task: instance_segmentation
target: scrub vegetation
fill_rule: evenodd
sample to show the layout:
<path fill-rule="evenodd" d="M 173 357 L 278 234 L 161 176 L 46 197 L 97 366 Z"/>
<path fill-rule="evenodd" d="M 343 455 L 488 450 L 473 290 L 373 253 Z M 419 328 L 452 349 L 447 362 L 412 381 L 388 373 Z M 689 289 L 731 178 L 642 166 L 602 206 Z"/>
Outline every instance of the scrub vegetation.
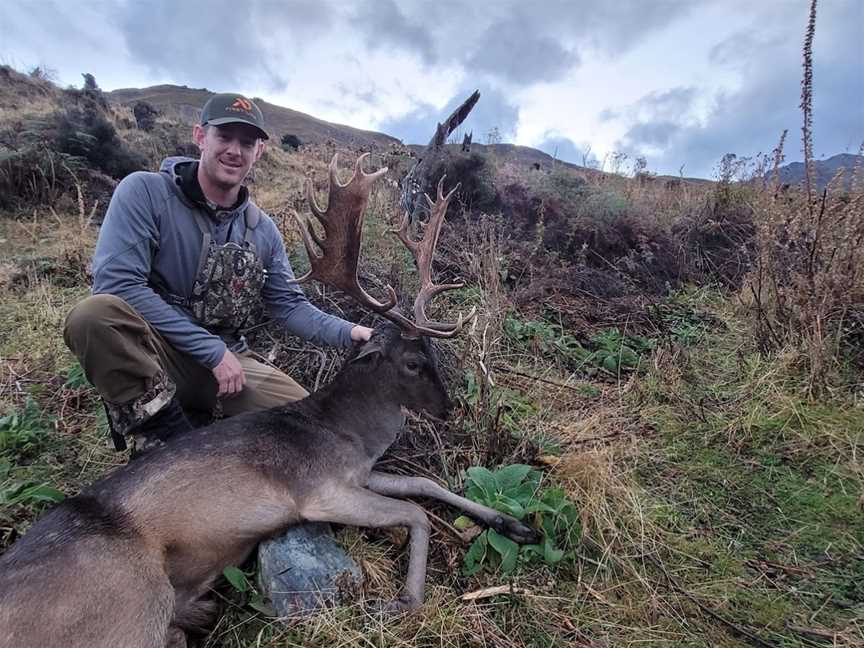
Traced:
<path fill-rule="evenodd" d="M 435 269 L 443 279 L 463 278 L 467 286 L 441 299 L 442 318 L 476 305 L 481 315 L 462 338 L 439 346 L 457 409 L 446 423 L 415 418 L 382 462 L 383 470 L 423 475 L 543 528 L 544 543 L 521 548 L 434 503 L 427 603 L 420 611 L 386 622 L 366 612 L 362 599 L 395 596 L 406 568 L 405 536 L 377 530 L 337 529 L 338 539 L 362 566 L 367 584 L 354 603 L 302 619 L 272 620 L 256 588 L 253 562 L 229 571 L 218 593 L 225 612 L 204 646 L 453 646 L 550 647 L 689 646 L 854 646 L 864 644 L 864 428 L 861 391 L 864 367 L 864 177 L 839 178 L 820 193 L 810 184 L 783 186 L 771 171 L 783 158 L 781 149 L 753 162 L 725 157 L 713 183 L 608 174 L 561 165 L 537 169 L 503 153 L 456 153 L 440 172 L 463 188 L 449 215 Z M 40 74 L 27 75 L 0 68 L 0 296 L 0 552 L 17 539 L 43 510 L 126 461 L 111 449 L 100 401 L 61 341 L 64 313 L 88 291 L 87 263 L 114 179 L 177 152 L 189 125 L 164 112 L 147 114 L 147 129 L 139 127 L 130 108 L 109 104 L 90 76 L 81 91 L 59 90 Z M 271 146 L 256 169 L 252 194 L 281 226 L 298 271 L 306 265 L 288 213 L 305 205 L 299 189 L 308 174 L 323 196 L 333 143 L 307 141 L 286 147 Z M 387 231 L 398 222 L 399 170 L 411 165 L 409 149 L 374 147 L 370 166 L 387 165 L 394 171 L 375 188 L 367 213 L 363 282 L 377 295 L 387 282 L 409 295 L 416 280 L 403 249 Z M 293 339 L 263 322 L 252 333 L 255 348 L 312 389 L 327 381 L 339 363 L 338 353 Z M 344 297 L 308 285 L 307 294 L 321 307 L 369 325 L 374 320 Z M 810 80 L 804 75 L 805 151 L 810 149 Z M 360 151 L 339 147 L 346 170 Z M 62 133 L 75 119 L 75 128 L 77 144 Z"/>

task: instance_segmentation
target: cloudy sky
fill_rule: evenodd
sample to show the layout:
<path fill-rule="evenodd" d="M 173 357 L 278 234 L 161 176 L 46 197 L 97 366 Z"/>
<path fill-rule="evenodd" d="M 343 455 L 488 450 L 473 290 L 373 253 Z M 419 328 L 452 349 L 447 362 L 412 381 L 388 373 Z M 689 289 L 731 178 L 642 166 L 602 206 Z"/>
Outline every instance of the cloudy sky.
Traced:
<path fill-rule="evenodd" d="M 482 98 L 463 128 L 484 143 L 494 127 L 504 141 L 536 147 L 578 164 L 590 156 L 602 162 L 614 151 L 646 157 L 650 171 L 710 178 L 719 158 L 728 151 L 747 156 L 773 149 L 783 129 L 789 129 L 787 161 L 800 159 L 800 111 L 801 46 L 810 2 L 803 0 L 292 0 L 0 0 L 0 61 L 23 70 L 39 64 L 53 70 L 60 85 L 81 85 L 81 72 L 91 72 L 104 89 L 172 83 L 223 91 L 240 91 L 332 121 L 388 133 L 408 143 L 426 143 L 438 121 L 477 87 Z M 815 152 L 819 157 L 858 150 L 864 139 L 864 0 L 822 0 L 818 12 L 815 45 Z"/>

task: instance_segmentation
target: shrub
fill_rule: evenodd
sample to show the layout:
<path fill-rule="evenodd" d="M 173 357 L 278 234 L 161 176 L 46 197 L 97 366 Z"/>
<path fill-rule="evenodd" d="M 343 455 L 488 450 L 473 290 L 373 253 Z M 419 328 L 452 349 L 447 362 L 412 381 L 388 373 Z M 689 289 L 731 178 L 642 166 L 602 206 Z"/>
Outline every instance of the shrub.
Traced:
<path fill-rule="evenodd" d="M 0 132 L 0 209 L 16 210 L 39 204 L 53 204 L 75 187 L 86 192 L 86 183 L 95 178 L 97 186 L 104 188 L 109 176 L 118 179 L 147 166 L 147 160 L 142 155 L 129 149 L 120 138 L 110 118 L 112 114 L 106 99 L 90 74 L 85 76 L 84 89 L 56 90 L 53 104 L 61 107 L 38 118 L 29 115 L 12 122 Z M 0 76 L 12 73 L 0 68 Z"/>
<path fill-rule="evenodd" d="M 37 141 L 28 143 L 16 150 L 0 150 L 0 209 L 11 210 L 35 204 L 51 204 L 73 187 L 75 182 L 75 172 L 81 168 L 83 162 L 80 158 L 53 150 L 49 144 Z"/>
<path fill-rule="evenodd" d="M 39 408 L 35 401 L 28 397 L 23 409 L 13 411 L 0 417 L 0 455 L 6 455 L 13 452 L 23 456 L 33 451 L 52 431 L 53 420 Z"/>
<path fill-rule="evenodd" d="M 430 185 L 420 188 L 434 198 L 437 185 L 441 177 L 446 175 L 446 188 L 455 187 L 457 183 L 461 184 L 458 194 L 459 201 L 465 210 L 492 213 L 500 210 L 501 202 L 494 180 L 494 170 L 489 164 L 486 155 L 477 152 L 465 153 L 448 150 L 433 166 L 429 175 Z"/>
<path fill-rule="evenodd" d="M 85 98 L 97 104 L 103 111 L 109 111 L 110 107 L 106 97 L 101 89 L 98 85 L 93 75 L 89 73 L 82 73 L 84 81 L 81 91 L 71 90 L 67 91 L 67 93 Z"/>
<path fill-rule="evenodd" d="M 802 137 L 806 174 L 802 188 L 781 185 L 777 169 L 782 160 L 785 132 L 775 153 L 772 180 L 757 197 L 755 211 L 758 254 L 746 289 L 752 299 L 757 339 L 763 349 L 777 348 L 791 343 L 803 350 L 809 370 L 809 389 L 814 392 L 826 387 L 832 365 L 841 361 L 847 348 L 860 357 L 860 324 L 864 307 L 864 214 L 864 178 L 860 167 L 855 170 L 847 192 L 842 170 L 820 194 L 816 188 L 816 170 L 812 150 L 812 48 L 816 11 L 815 2 L 811 6 L 805 41 L 801 104 L 803 120 Z"/>
<path fill-rule="evenodd" d="M 119 179 L 146 166 L 146 160 L 142 155 L 127 148 L 118 136 L 114 127 L 104 114 L 99 103 L 85 95 L 71 95 L 76 104 L 54 113 L 52 117 L 53 142 L 57 151 L 84 159 L 93 167 L 115 178 Z"/>
<path fill-rule="evenodd" d="M 147 132 L 152 131 L 156 123 L 156 118 L 160 112 L 148 102 L 144 101 L 138 101 L 133 108 L 133 113 L 138 128 Z"/>
<path fill-rule="evenodd" d="M 281 139 L 281 146 L 284 151 L 296 151 L 302 144 L 302 143 L 298 136 L 289 133 L 284 135 Z"/>
<path fill-rule="evenodd" d="M 682 217 L 673 227 L 673 233 L 691 278 L 701 283 L 715 281 L 730 287 L 738 288 L 751 267 L 756 251 L 754 216 L 748 187 L 738 187 L 721 179 L 712 195 L 695 215 Z"/>
<path fill-rule="evenodd" d="M 532 244 L 536 251 L 552 252 L 561 262 L 592 274 L 601 273 L 609 277 L 602 284 L 609 284 L 610 290 L 601 287 L 601 292 L 607 294 L 617 291 L 623 283 L 653 293 L 661 293 L 678 283 L 685 274 L 674 238 L 668 228 L 661 226 L 655 215 L 647 210 L 631 204 L 616 190 L 603 186 L 593 186 L 566 170 L 556 170 L 551 173 L 536 177 L 527 186 L 517 182 L 508 184 L 502 192 L 504 219 L 510 236 Z"/>

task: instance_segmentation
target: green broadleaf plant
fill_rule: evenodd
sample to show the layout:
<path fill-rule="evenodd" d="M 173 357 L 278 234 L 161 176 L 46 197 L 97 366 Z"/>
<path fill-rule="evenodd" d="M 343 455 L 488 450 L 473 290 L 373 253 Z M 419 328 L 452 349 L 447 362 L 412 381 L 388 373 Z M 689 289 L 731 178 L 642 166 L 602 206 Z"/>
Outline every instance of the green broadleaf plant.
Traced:
<path fill-rule="evenodd" d="M 577 508 L 559 487 L 541 489 L 542 474 L 530 466 L 519 464 L 511 464 L 491 471 L 483 467 L 472 467 L 467 470 L 466 496 L 472 500 L 508 514 L 543 530 L 541 543 L 521 546 L 491 529 L 484 530 L 473 542 L 464 558 L 462 571 L 466 575 L 472 575 L 485 568 L 507 575 L 513 572 L 520 562 L 541 560 L 550 565 L 560 562 L 577 544 L 581 535 L 581 526 Z M 465 517 L 459 517 L 460 529 L 465 527 Z"/>

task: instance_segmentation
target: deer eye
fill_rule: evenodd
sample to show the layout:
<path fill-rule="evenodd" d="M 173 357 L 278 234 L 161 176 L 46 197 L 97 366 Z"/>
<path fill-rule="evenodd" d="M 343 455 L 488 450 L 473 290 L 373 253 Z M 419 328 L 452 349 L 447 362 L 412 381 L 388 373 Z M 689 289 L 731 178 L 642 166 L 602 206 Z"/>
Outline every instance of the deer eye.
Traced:
<path fill-rule="evenodd" d="M 413 360 L 407 360 L 405 364 L 405 368 L 412 373 L 417 373 L 420 369 L 420 365 L 419 361 L 411 359 Z"/>

